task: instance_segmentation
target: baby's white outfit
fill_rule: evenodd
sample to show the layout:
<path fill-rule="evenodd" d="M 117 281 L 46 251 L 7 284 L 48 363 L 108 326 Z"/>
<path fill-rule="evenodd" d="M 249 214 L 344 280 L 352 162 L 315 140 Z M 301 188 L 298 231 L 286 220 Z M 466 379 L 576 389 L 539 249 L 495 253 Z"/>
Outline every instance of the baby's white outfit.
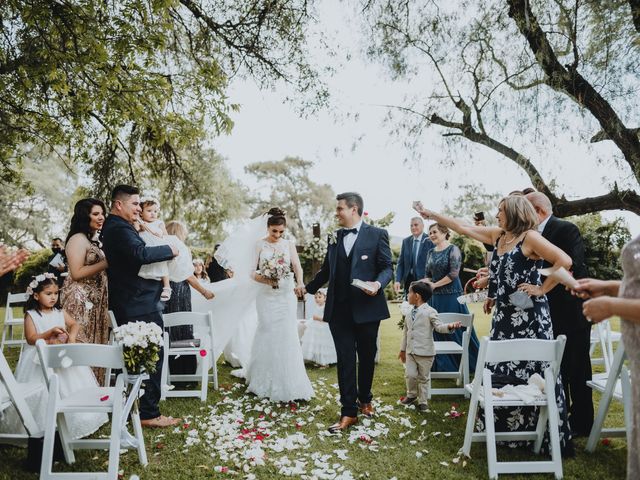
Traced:
<path fill-rule="evenodd" d="M 173 246 L 178 250 L 179 255 L 168 261 L 159 262 L 143 265 L 140 269 L 139 276 L 148 279 L 159 280 L 163 277 L 168 276 L 171 282 L 181 282 L 185 280 L 194 273 L 194 269 L 190 250 L 179 238 L 174 235 L 163 235 L 163 229 L 164 223 L 160 220 L 148 223 L 141 220 L 141 224 L 146 228 L 140 232 L 140 236 L 145 242 L 147 246 L 153 246 L 168 245 Z"/>

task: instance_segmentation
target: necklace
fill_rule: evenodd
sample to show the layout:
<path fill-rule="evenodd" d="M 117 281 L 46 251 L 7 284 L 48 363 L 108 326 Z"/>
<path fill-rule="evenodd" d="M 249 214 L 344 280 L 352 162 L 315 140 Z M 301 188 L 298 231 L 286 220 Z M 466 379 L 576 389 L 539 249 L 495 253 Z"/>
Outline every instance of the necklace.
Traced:
<path fill-rule="evenodd" d="M 506 238 L 506 234 L 505 237 L 503 241 L 504 244 L 507 245 L 511 244 L 513 241 L 520 237 L 520 235 L 514 236 L 513 236 L 511 240 L 507 241 Z"/>

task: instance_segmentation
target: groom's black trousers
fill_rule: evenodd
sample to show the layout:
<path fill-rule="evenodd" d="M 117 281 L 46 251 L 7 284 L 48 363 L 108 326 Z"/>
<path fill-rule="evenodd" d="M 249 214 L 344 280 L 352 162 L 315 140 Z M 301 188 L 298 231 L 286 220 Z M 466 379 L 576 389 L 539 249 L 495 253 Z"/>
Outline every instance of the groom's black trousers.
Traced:
<path fill-rule="evenodd" d="M 375 358 L 377 350 L 377 338 L 380 321 L 362 324 L 356 324 L 353 320 L 350 304 L 336 304 L 329 324 L 336 349 L 337 357 L 337 369 L 341 406 L 341 416 L 356 417 L 358 412 L 357 399 L 362 403 L 371 403 L 372 395 L 371 390 L 374 374 Z"/>

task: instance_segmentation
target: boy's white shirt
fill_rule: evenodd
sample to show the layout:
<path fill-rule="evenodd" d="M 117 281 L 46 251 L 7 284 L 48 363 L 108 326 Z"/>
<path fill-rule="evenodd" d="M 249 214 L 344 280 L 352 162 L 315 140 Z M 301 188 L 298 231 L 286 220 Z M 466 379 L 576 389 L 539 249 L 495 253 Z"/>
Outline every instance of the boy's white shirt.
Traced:
<path fill-rule="evenodd" d="M 438 312 L 426 303 L 416 308 L 415 320 L 412 320 L 411 313 L 405 317 L 402 345 L 401 350 L 407 353 L 422 356 L 431 356 L 435 355 L 435 346 L 433 338 L 433 332 L 434 330 L 440 333 L 450 333 L 447 324 L 443 324 L 438 321 Z"/>

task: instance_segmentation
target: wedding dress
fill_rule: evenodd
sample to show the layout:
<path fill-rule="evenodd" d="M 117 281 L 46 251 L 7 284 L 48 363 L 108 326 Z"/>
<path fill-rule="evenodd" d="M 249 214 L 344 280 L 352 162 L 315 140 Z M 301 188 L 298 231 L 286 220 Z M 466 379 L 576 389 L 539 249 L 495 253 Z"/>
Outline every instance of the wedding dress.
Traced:
<path fill-rule="evenodd" d="M 262 248 L 265 242 L 263 238 L 267 230 L 267 214 L 244 223 L 221 244 L 215 256 L 221 266 L 234 272 L 233 278 L 210 284 L 208 288 L 216 295 L 212 300 L 206 300 L 197 294 L 193 296 L 192 311 L 212 311 L 215 332 L 213 344 L 215 360 L 230 343 L 233 354 L 242 368 L 234 374 L 247 378 L 248 390 L 273 401 L 288 401 L 300 399 L 308 399 L 314 394 L 305 369 L 297 332 L 296 298 L 294 292 L 293 276 L 283 280 L 279 289 L 256 282 L 253 278 L 260 257 L 265 258 L 276 251 L 272 248 Z M 276 248 L 285 255 L 286 261 L 291 262 L 289 242 L 281 240 Z"/>
<path fill-rule="evenodd" d="M 261 397 L 266 397 L 273 401 L 285 402 L 295 400 L 309 400 L 313 395 L 313 389 L 306 372 L 297 330 L 296 299 L 294 292 L 293 273 L 279 281 L 279 289 L 265 284 L 260 284 L 256 301 L 258 324 L 254 338 L 250 361 L 246 370 L 247 390 Z M 258 262 L 270 259 L 276 255 L 283 255 L 287 263 L 291 264 L 289 240 L 282 239 L 274 243 L 261 240 Z"/>

